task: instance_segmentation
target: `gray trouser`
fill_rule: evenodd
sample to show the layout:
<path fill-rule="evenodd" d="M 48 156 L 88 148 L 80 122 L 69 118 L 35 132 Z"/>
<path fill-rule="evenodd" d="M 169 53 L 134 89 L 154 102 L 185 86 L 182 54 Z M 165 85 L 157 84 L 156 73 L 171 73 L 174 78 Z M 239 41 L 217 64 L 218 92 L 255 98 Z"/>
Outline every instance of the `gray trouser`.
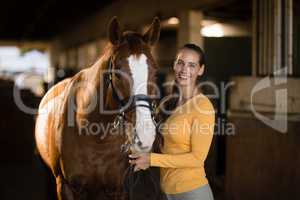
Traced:
<path fill-rule="evenodd" d="M 170 200 L 214 200 L 213 195 L 210 187 L 208 183 L 207 185 L 202 186 L 195 189 L 191 191 L 181 193 L 173 194 L 166 194 L 167 199 Z"/>

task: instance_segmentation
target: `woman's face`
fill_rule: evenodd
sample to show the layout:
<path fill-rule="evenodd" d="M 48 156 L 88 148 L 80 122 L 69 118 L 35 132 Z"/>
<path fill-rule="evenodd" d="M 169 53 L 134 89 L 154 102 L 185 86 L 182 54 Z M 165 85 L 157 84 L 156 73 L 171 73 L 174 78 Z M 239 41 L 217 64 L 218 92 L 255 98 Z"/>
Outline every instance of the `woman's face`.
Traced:
<path fill-rule="evenodd" d="M 197 77 L 202 75 L 204 70 L 204 66 L 200 66 L 199 63 L 199 54 L 193 50 L 189 49 L 183 49 L 178 53 L 177 58 L 174 64 L 175 77 L 177 82 L 180 86 L 195 86 Z"/>

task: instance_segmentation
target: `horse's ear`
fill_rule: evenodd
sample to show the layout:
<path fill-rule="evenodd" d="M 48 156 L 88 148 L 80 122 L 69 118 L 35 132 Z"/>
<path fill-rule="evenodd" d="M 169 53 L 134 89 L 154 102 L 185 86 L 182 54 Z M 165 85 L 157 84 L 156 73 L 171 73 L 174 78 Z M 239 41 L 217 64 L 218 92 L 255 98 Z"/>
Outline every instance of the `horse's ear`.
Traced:
<path fill-rule="evenodd" d="M 152 46 L 153 45 L 158 41 L 160 33 L 160 21 L 158 17 L 155 17 L 153 20 L 153 21 L 151 25 L 147 31 L 143 34 L 143 38 L 145 42 Z"/>
<path fill-rule="evenodd" d="M 110 21 L 108 28 L 108 37 L 110 41 L 113 45 L 116 45 L 120 43 L 121 39 L 121 32 L 119 23 L 117 17 L 115 17 L 117 16 L 113 17 Z"/>

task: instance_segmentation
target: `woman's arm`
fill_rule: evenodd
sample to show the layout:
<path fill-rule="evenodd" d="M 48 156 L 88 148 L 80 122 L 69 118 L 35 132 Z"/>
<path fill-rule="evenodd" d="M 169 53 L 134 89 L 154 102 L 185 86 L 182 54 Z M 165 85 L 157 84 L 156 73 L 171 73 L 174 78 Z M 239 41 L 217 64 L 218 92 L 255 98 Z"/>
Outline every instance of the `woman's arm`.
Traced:
<path fill-rule="evenodd" d="M 198 112 L 196 113 L 192 123 L 191 138 L 191 150 L 189 153 L 175 154 L 168 154 L 150 153 L 150 166 L 153 166 L 169 168 L 175 168 L 198 167 L 203 167 L 206 158 L 212 141 L 214 129 L 215 121 L 215 117 L 213 107 L 209 113 L 207 109 L 204 113 Z"/>

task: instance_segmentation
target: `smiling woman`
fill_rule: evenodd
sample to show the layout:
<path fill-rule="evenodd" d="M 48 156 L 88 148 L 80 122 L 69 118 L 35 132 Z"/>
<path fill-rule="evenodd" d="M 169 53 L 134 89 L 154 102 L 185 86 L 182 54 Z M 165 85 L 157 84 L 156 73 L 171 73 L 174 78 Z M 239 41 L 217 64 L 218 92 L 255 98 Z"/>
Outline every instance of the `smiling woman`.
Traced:
<path fill-rule="evenodd" d="M 212 200 L 213 196 L 205 173 L 204 165 L 212 140 L 214 131 L 215 119 L 214 109 L 209 99 L 198 91 L 196 83 L 197 77 L 203 75 L 204 71 L 204 54 L 201 48 L 193 44 L 187 44 L 180 49 L 173 67 L 175 74 L 175 84 L 172 97 L 162 102 L 160 106 L 160 112 L 164 126 L 160 130 L 163 136 L 164 144 L 161 149 L 161 153 L 154 153 L 134 154 L 130 156 L 133 160 L 129 160 L 131 164 L 135 164 L 135 170 L 146 169 L 151 166 L 160 167 L 161 187 L 166 194 L 169 200 Z"/>

